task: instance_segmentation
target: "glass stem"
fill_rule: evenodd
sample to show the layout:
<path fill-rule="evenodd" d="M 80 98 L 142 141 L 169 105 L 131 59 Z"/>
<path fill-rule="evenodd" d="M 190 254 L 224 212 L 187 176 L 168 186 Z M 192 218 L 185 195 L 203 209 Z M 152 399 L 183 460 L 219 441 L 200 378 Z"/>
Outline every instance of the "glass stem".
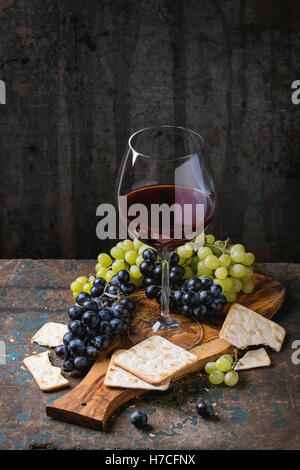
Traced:
<path fill-rule="evenodd" d="M 172 253 L 172 251 L 166 247 L 167 248 L 162 248 L 161 253 L 162 275 L 162 280 L 161 303 L 161 323 L 167 325 L 174 321 L 170 315 L 169 310 L 169 296 L 170 292 L 169 277 L 169 268 L 170 260 Z"/>

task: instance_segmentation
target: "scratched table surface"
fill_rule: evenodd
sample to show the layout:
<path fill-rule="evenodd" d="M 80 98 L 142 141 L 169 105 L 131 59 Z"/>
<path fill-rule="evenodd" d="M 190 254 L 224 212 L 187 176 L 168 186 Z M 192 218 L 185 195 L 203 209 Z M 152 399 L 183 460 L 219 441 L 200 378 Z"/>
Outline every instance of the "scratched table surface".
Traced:
<path fill-rule="evenodd" d="M 36 351 L 41 352 L 44 348 L 30 342 L 31 337 L 47 321 L 67 322 L 67 308 L 74 302 L 68 285 L 75 277 L 93 272 L 94 260 L 0 260 L 0 338 L 6 345 L 6 364 L 0 364 L 0 449 L 188 449 L 300 449 L 300 374 L 299 353 L 293 348 L 296 340 L 300 341 L 300 265 L 290 264 L 261 264 L 263 271 L 280 281 L 287 287 L 287 296 L 283 306 L 274 319 L 286 328 L 287 334 L 282 351 L 278 353 L 271 351 L 272 367 L 240 372 L 240 381 L 236 387 L 214 386 L 208 383 L 205 375 L 193 374 L 175 384 L 173 392 L 163 397 L 152 392 L 121 407 L 111 418 L 107 432 L 95 431 L 53 420 L 45 415 L 45 407 L 68 389 L 47 393 L 41 392 L 22 362 L 23 357 Z M 219 415 L 216 421 L 203 420 L 196 412 L 195 407 L 200 398 L 216 404 L 215 408 Z M 134 428 L 129 422 L 129 415 L 134 410 L 142 410 L 148 414 L 150 426 L 144 430 Z M 72 387 L 78 383 L 78 379 L 72 379 Z M 56 363 L 52 352 L 51 359 Z"/>

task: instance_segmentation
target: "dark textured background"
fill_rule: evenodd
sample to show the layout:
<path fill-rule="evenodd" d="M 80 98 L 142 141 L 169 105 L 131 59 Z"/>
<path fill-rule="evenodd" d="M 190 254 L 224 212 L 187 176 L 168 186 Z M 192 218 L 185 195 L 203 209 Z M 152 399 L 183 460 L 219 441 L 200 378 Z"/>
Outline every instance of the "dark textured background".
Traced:
<path fill-rule="evenodd" d="M 299 125 L 300 107 L 291 103 L 291 82 L 300 78 L 300 1 L 260 0 L 156 0 L 133 1 L 59 0 L 0 0 L 0 79 L 6 80 L 8 104 L 0 106 L 1 200 L 0 207 L 1 257 L 93 257 L 108 244 L 95 238 L 96 208 L 101 202 L 113 202 L 115 179 L 128 135 L 141 127 L 156 124 L 179 124 L 195 129 L 205 138 L 215 177 L 219 198 L 213 229 L 219 239 L 229 235 L 236 241 L 244 241 L 261 261 L 300 261 L 299 172 Z"/>

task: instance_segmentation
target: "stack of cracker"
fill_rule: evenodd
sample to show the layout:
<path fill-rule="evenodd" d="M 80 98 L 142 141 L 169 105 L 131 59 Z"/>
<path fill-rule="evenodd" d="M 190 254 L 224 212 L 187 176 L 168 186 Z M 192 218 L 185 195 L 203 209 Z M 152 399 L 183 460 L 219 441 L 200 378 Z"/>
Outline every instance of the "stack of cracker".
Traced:
<path fill-rule="evenodd" d="M 160 336 L 152 336 L 128 350 L 119 350 L 114 353 L 111 359 L 104 382 L 105 385 L 110 387 L 142 389 L 149 390 L 158 390 L 162 391 L 166 390 L 169 386 L 171 378 L 182 374 L 192 365 L 198 361 L 198 357 Z"/>

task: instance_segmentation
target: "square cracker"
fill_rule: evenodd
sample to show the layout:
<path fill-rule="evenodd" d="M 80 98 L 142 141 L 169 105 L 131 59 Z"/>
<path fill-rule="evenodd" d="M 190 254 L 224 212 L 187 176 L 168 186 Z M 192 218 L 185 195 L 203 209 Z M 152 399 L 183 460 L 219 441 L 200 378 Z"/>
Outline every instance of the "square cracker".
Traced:
<path fill-rule="evenodd" d="M 286 332 L 281 326 L 257 313 L 240 304 L 234 302 L 229 311 L 219 334 L 219 337 L 225 340 L 234 346 L 241 349 L 255 345 L 266 345 L 278 352 L 280 351 Z"/>
<path fill-rule="evenodd" d="M 32 338 L 30 342 L 35 342 L 42 346 L 51 347 L 55 347 L 63 343 L 63 338 L 64 334 L 68 332 L 68 326 L 60 323 L 48 322 L 43 325 Z"/>
<path fill-rule="evenodd" d="M 265 349 L 264 348 L 260 348 L 256 350 L 251 350 L 249 351 L 236 363 L 235 370 L 242 370 L 256 368 L 261 367 L 265 367 L 270 366 L 271 362 L 271 361 Z"/>
<path fill-rule="evenodd" d="M 104 382 L 105 385 L 110 387 L 127 388 L 139 389 L 164 391 L 168 389 L 170 381 L 168 381 L 160 385 L 155 386 L 148 383 L 142 380 L 136 376 L 125 370 L 116 365 L 115 364 L 115 358 L 127 350 L 121 350 L 115 351 L 111 358 L 109 365 Z"/>
<path fill-rule="evenodd" d="M 61 368 L 52 366 L 49 359 L 49 351 L 44 352 L 36 355 L 34 355 L 24 358 L 23 362 L 33 376 L 39 387 L 43 391 L 49 391 L 61 388 L 69 385 L 69 381 L 61 375 Z"/>
<path fill-rule="evenodd" d="M 173 376 L 177 373 L 187 368 L 198 361 L 198 357 L 160 336 L 153 336 L 141 342 L 125 352 L 116 357 L 115 364 L 137 376 L 148 383 L 155 384 L 160 384 Z"/>

